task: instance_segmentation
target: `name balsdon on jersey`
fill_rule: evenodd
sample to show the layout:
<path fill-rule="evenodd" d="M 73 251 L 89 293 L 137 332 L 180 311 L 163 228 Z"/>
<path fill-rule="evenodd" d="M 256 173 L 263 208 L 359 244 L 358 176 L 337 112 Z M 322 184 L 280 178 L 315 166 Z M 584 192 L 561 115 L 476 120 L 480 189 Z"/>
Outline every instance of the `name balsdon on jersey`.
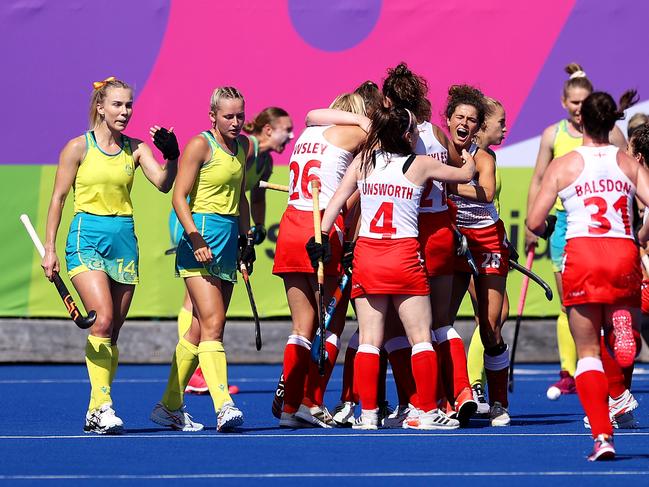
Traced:
<path fill-rule="evenodd" d="M 412 199 L 414 194 L 413 188 L 389 183 L 363 183 L 361 186 L 361 192 L 363 195 L 374 196 L 387 196 L 395 198 L 408 199 Z"/>
<path fill-rule="evenodd" d="M 611 179 L 601 179 L 597 180 L 586 181 L 582 184 L 575 184 L 575 192 L 578 197 L 601 193 L 609 193 L 616 192 L 626 194 L 630 194 L 632 191 L 632 186 L 630 183 Z"/>

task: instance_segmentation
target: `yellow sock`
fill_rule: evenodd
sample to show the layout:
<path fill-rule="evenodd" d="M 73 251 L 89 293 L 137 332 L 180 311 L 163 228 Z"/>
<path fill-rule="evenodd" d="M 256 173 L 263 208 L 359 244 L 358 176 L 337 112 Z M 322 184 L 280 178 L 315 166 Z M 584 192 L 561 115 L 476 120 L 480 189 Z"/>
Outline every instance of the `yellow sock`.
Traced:
<path fill-rule="evenodd" d="M 486 381 L 484 369 L 484 348 L 479 331 L 479 327 L 476 326 L 469 345 L 467 356 L 467 367 L 469 380 L 471 385 L 479 382 L 484 385 Z"/>
<path fill-rule="evenodd" d="M 110 394 L 110 382 L 112 355 L 111 344 L 111 338 L 103 338 L 89 335 L 85 349 L 86 361 L 91 388 L 91 396 L 89 406 L 89 411 L 96 409 L 106 403 L 112 404 L 112 400 Z"/>
<path fill-rule="evenodd" d="M 183 338 L 180 338 L 173 357 L 167 386 L 162 399 L 162 403 L 170 410 L 177 410 L 183 405 L 184 391 L 188 382 L 195 370 L 198 363 L 198 347 L 192 344 Z"/>
<path fill-rule="evenodd" d="M 192 311 L 188 310 L 184 307 L 181 307 L 180 311 L 179 311 L 177 319 L 179 338 L 183 338 L 187 331 L 190 329 L 192 321 Z"/>
<path fill-rule="evenodd" d="M 567 370 L 573 377 L 576 370 L 577 355 L 575 343 L 570 331 L 568 318 L 565 312 L 561 311 L 557 320 L 557 340 L 561 366 L 561 370 Z"/>
<path fill-rule="evenodd" d="M 227 368 L 226 356 L 222 342 L 216 341 L 202 341 L 198 347 L 198 354 L 200 366 L 202 371 L 214 404 L 215 411 L 219 411 L 226 402 L 233 402 L 228 391 Z"/>
<path fill-rule="evenodd" d="M 119 354 L 119 350 L 117 346 L 118 345 L 111 345 L 111 353 L 112 351 L 111 359 L 111 363 L 110 382 L 112 388 L 112 383 L 116 373 L 118 366 Z"/>

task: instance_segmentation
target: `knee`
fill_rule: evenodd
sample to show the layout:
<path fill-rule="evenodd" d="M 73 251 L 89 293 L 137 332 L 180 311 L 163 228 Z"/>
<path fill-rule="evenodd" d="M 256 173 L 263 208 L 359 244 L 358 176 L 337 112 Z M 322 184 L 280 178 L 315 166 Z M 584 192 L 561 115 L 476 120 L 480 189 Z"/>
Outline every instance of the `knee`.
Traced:
<path fill-rule="evenodd" d="M 92 328 L 92 334 L 96 336 L 105 338 L 113 336 L 113 317 L 112 312 L 107 310 L 103 311 L 99 310 L 97 313 L 97 317 L 95 322 Z"/>

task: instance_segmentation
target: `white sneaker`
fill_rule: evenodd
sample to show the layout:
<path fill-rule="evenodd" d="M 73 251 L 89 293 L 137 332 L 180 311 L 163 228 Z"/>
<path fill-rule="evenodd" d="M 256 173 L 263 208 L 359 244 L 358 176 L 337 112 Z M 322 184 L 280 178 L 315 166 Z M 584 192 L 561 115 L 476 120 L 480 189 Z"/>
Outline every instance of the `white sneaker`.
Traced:
<path fill-rule="evenodd" d="M 111 434 L 119 434 L 123 433 L 123 421 L 118 417 L 116 415 L 111 403 L 105 403 L 97 409 L 87 412 L 84 428 L 84 433 Z"/>
<path fill-rule="evenodd" d="M 395 428 L 403 428 L 404 421 L 405 421 L 409 414 L 412 406 L 408 404 L 409 405 L 399 405 L 388 417 L 384 419 L 383 423 L 383 427 L 390 429 Z"/>
<path fill-rule="evenodd" d="M 475 417 L 482 418 L 489 418 L 490 411 L 490 407 L 486 399 L 484 391 L 482 384 L 478 382 L 472 386 L 474 400 L 475 400 L 478 406 Z"/>
<path fill-rule="evenodd" d="M 378 408 L 371 410 L 361 410 L 361 415 L 357 418 L 352 426 L 353 429 L 366 430 L 377 430 L 379 425 Z"/>
<path fill-rule="evenodd" d="M 303 428 L 312 428 L 316 426 L 311 423 L 305 422 L 297 417 L 296 413 L 292 413 L 282 412 L 280 418 L 279 423 L 279 427 L 282 428 L 300 429 Z"/>
<path fill-rule="evenodd" d="M 159 401 L 154 408 L 150 415 L 150 419 L 155 423 L 163 426 L 167 426 L 175 430 L 184 431 L 200 431 L 204 428 L 203 424 L 194 421 L 189 413 L 186 412 L 184 404 L 177 410 L 170 410 Z"/>
<path fill-rule="evenodd" d="M 460 427 L 460 423 L 457 419 L 453 419 L 449 417 L 439 409 L 434 409 L 427 412 L 419 411 L 418 426 L 413 429 L 426 430 L 439 430 L 437 429 L 445 430 L 456 429 Z"/>
<path fill-rule="evenodd" d="M 236 427 L 241 426 L 244 422 L 243 412 L 237 408 L 231 401 L 223 405 L 217 416 L 217 431 L 230 431 Z"/>
<path fill-rule="evenodd" d="M 411 428 L 413 429 L 417 429 L 419 425 L 419 415 L 420 411 L 416 408 L 410 404 L 410 407 L 407 416 L 402 424 L 402 429 L 407 429 Z"/>
<path fill-rule="evenodd" d="M 501 403 L 496 401 L 491 407 L 490 412 L 490 422 L 491 426 L 497 427 L 504 426 L 509 426 L 511 421 L 508 411 Z"/>
<path fill-rule="evenodd" d="M 311 408 L 302 403 L 295 415 L 295 417 L 300 419 L 317 427 L 326 428 L 333 428 L 333 419 L 326 407 L 315 405 Z"/>
<path fill-rule="evenodd" d="M 349 401 L 342 401 L 333 409 L 333 421 L 340 427 L 351 427 L 354 423 L 354 414 L 356 403 Z"/>
<path fill-rule="evenodd" d="M 638 406 L 638 402 L 630 392 L 629 390 L 625 390 L 625 392 L 616 399 L 609 397 L 609 415 L 612 425 L 615 429 L 635 429 L 639 428 L 639 424 L 634 416 L 633 412 Z M 583 422 L 585 428 L 590 429 L 590 425 L 588 417 L 584 415 Z"/>
<path fill-rule="evenodd" d="M 628 389 L 616 399 L 609 397 L 609 412 L 612 418 L 630 412 L 634 410 L 639 406 L 637 401 Z"/>

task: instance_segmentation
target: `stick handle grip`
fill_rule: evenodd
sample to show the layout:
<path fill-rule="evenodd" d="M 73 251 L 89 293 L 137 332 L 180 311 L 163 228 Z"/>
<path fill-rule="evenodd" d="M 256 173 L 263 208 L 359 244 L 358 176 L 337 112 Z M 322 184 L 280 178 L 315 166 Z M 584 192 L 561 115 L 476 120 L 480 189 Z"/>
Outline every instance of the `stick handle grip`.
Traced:
<path fill-rule="evenodd" d="M 42 259 L 45 254 L 45 249 L 32 224 L 28 215 L 22 214 L 20 218 L 37 250 Z"/>
<path fill-rule="evenodd" d="M 315 179 L 311 181 L 313 208 L 314 230 L 316 243 L 322 244 L 322 238 L 321 217 L 319 199 L 320 182 Z M 321 259 L 318 264 L 317 273 L 317 279 L 319 284 L 324 284 L 324 265 Z"/>
<path fill-rule="evenodd" d="M 259 185 L 260 188 L 269 189 L 277 191 L 288 192 L 290 188 L 286 185 L 284 185 L 272 183 L 265 181 L 261 181 L 260 180 Z"/>

